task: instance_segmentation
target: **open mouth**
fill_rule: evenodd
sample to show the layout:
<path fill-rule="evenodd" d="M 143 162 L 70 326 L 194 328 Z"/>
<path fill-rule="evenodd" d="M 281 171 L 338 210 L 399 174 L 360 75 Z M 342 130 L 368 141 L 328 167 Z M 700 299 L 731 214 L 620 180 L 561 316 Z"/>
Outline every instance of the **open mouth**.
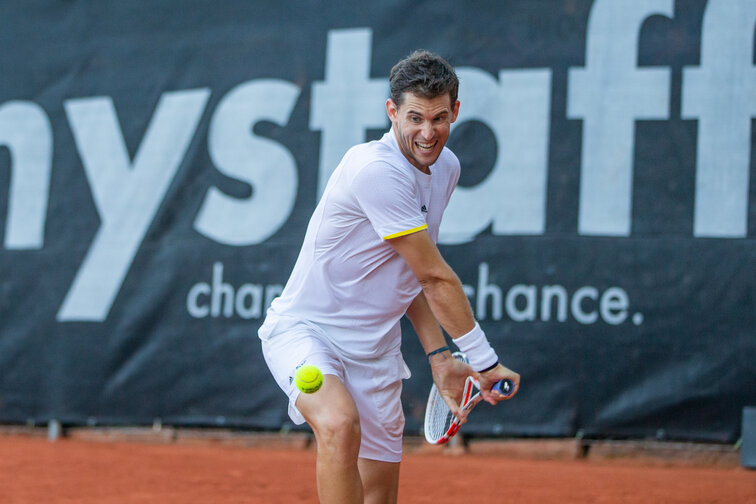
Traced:
<path fill-rule="evenodd" d="M 428 153 L 432 151 L 435 147 L 437 143 L 437 141 L 429 144 L 422 144 L 424 143 L 415 142 L 415 144 L 419 151 L 422 152 Z"/>

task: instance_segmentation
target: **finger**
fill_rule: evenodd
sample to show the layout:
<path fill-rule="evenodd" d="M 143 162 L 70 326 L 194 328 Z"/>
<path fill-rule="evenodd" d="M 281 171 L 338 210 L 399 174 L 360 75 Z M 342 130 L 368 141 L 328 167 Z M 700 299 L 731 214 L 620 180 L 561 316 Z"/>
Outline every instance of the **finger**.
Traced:
<path fill-rule="evenodd" d="M 465 423 L 467 419 L 467 412 L 461 409 L 454 399 L 447 396 L 442 396 L 449 409 L 454 416 L 461 422 L 459 423 Z"/>
<path fill-rule="evenodd" d="M 496 405 L 499 401 L 503 399 L 503 396 L 499 393 L 495 391 L 481 391 L 481 397 L 488 403 L 492 405 Z"/>
<path fill-rule="evenodd" d="M 494 387 L 485 391 L 485 393 L 480 393 L 484 400 L 490 404 L 495 405 L 499 402 L 511 398 L 513 394 L 506 395 L 502 394 L 499 390 Z"/>
<path fill-rule="evenodd" d="M 513 384 L 512 391 L 508 394 L 503 394 L 495 387 L 490 389 L 484 393 L 481 394 L 487 402 L 494 405 L 499 402 L 510 399 L 515 396 L 519 388 L 519 379 L 515 380 L 512 380 Z"/>
<path fill-rule="evenodd" d="M 513 397 L 518 393 L 520 385 L 521 378 L 520 375 L 517 375 L 512 378 L 513 385 L 513 389 L 511 393 L 507 396 L 506 395 L 506 399 L 509 399 Z"/>

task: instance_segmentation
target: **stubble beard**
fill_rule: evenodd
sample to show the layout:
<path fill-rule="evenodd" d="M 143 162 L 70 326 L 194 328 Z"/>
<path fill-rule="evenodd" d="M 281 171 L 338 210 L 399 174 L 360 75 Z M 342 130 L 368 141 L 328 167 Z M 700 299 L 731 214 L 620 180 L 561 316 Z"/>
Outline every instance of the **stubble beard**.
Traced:
<path fill-rule="evenodd" d="M 411 164 L 422 171 L 427 172 L 432 164 L 436 162 L 438 156 L 435 157 L 432 162 L 426 164 L 420 161 L 413 153 L 408 142 L 415 143 L 411 140 L 408 140 L 403 134 L 402 128 L 397 123 L 396 128 L 396 132 L 401 151 Z"/>

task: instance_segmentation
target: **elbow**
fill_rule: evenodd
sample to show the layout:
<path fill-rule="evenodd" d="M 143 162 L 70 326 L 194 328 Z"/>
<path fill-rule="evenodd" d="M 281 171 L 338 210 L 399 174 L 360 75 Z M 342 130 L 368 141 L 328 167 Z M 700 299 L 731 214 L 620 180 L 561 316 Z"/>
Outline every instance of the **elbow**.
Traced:
<path fill-rule="evenodd" d="M 459 283 L 459 280 L 453 272 L 449 270 L 450 271 L 443 271 L 427 272 L 417 277 L 421 287 L 424 292 L 429 292 Z"/>

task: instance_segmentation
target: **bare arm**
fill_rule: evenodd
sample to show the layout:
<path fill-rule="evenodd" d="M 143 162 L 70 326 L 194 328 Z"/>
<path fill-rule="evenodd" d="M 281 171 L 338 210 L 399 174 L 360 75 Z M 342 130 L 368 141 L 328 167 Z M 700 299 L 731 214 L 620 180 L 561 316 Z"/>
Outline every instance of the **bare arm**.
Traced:
<path fill-rule="evenodd" d="M 466 377 L 475 374 L 471 367 L 452 357 L 450 349 L 436 354 L 429 357 L 433 379 L 441 395 L 453 414 L 464 420 L 468 414 L 459 410 L 463 389 L 463 384 Z M 427 302 L 425 295 L 422 291 L 412 303 L 406 313 L 412 324 L 426 354 L 443 347 L 447 344 L 441 328 Z"/>
<path fill-rule="evenodd" d="M 471 308 L 458 277 L 442 257 L 427 231 L 423 230 L 418 232 L 388 240 L 393 248 L 400 254 L 410 267 L 420 283 L 423 290 L 424 297 L 433 315 L 452 338 L 456 338 L 472 330 L 475 324 Z"/>
<path fill-rule="evenodd" d="M 422 290 L 407 310 L 406 314 L 413 326 L 423 348 L 426 354 L 431 352 L 446 345 L 446 340 L 437 320 L 433 314 Z"/>
<path fill-rule="evenodd" d="M 453 339 L 462 336 L 473 329 L 475 322 L 469 302 L 465 294 L 460 280 L 443 258 L 427 232 L 425 230 L 392 239 L 389 242 L 408 264 L 420 283 L 423 290 L 409 308 L 407 314 L 414 326 L 422 344 L 427 353 L 443 345 L 443 335 L 438 325 L 439 323 Z M 499 394 L 488 392 L 494 383 L 501 379 L 511 379 L 514 383 L 514 392 L 518 391 L 520 378 L 518 374 L 500 364 L 484 373 L 472 373 L 480 380 L 482 395 L 486 401 L 493 404 L 504 397 Z M 438 387 L 441 380 L 446 387 L 446 378 L 437 379 L 437 375 L 455 374 L 455 372 L 435 368 L 438 362 L 431 358 L 431 362 L 434 378 Z M 456 387 L 451 387 L 447 393 L 454 399 L 458 398 Z"/>

